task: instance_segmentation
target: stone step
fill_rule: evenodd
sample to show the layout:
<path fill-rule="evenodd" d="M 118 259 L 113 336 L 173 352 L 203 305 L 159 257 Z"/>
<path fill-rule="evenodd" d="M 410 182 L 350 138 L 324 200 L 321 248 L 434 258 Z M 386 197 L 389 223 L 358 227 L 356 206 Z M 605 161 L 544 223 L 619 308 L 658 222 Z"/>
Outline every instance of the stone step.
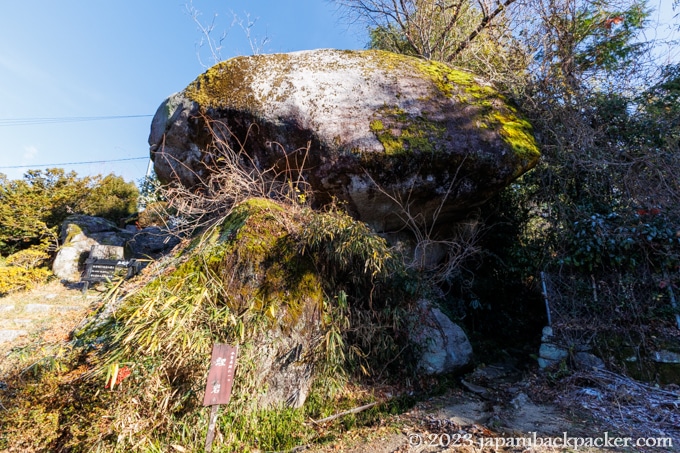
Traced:
<path fill-rule="evenodd" d="M 32 324 L 37 321 L 33 319 L 13 318 L 8 318 L 4 319 L 0 318 L 0 329 L 10 329 L 16 327 L 24 327 Z"/>
<path fill-rule="evenodd" d="M 81 310 L 81 307 L 75 306 L 67 306 L 44 304 L 26 304 L 24 307 L 24 312 L 30 313 L 45 312 L 55 311 L 62 312 L 77 310 Z"/>
<path fill-rule="evenodd" d="M 21 329 L 2 329 L 0 332 L 0 344 L 10 342 L 19 337 L 28 334 L 28 331 Z"/>

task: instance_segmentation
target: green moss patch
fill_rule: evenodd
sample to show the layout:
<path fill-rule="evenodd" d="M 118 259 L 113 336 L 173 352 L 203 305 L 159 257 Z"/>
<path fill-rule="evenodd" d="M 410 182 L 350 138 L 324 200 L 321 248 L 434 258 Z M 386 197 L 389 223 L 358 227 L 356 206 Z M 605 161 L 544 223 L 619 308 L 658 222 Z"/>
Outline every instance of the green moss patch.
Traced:
<path fill-rule="evenodd" d="M 380 118 L 372 120 L 369 127 L 383 146 L 385 153 L 389 156 L 418 152 L 423 153 L 431 153 L 439 151 L 437 144 L 440 143 L 446 131 L 445 126 L 430 120 L 424 115 L 413 117 L 409 116 L 404 110 L 398 107 L 390 107 L 384 106 L 376 111 L 376 116 Z"/>
<path fill-rule="evenodd" d="M 475 79 L 474 75 L 465 71 L 453 69 L 444 64 L 431 61 L 422 61 L 417 65 L 421 72 L 430 77 L 441 93 L 448 98 L 457 96 L 459 101 L 478 107 L 478 115 L 477 124 L 483 128 L 494 128 L 520 159 L 529 162 L 535 161 L 540 155 L 538 147 L 532 133 L 532 128 L 529 122 L 521 117 L 515 108 L 508 104 L 507 99 L 496 91 L 493 87 L 481 83 Z"/>

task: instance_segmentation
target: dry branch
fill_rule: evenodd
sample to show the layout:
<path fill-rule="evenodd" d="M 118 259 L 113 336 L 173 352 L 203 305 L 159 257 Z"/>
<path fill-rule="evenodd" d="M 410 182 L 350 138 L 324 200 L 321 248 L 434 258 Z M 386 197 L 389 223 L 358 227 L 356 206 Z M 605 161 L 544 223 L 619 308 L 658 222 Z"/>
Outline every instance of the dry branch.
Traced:
<path fill-rule="evenodd" d="M 371 408 L 381 403 L 379 402 L 374 402 L 369 404 L 354 408 L 322 419 L 316 421 L 312 420 L 313 423 L 317 425 L 328 422 L 347 415 L 358 413 Z"/>

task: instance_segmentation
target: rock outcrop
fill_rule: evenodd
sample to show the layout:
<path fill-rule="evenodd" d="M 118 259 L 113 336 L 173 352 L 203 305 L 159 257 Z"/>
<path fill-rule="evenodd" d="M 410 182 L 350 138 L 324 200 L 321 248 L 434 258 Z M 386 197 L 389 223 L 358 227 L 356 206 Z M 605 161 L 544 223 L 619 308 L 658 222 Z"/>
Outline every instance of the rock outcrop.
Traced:
<path fill-rule="evenodd" d="M 181 92 L 165 100 L 154 117 L 149 142 L 156 173 L 163 183 L 176 182 L 197 189 L 220 160 L 214 151 L 211 130 L 233 149 L 245 151 L 260 170 L 273 168 L 285 175 L 302 176 L 314 193 L 315 204 L 323 205 L 334 198 L 347 203 L 349 212 L 382 233 L 402 227 L 405 214 L 431 222 L 445 223 L 484 201 L 537 163 L 539 155 L 530 126 L 506 100 L 491 87 L 469 73 L 438 63 L 380 51 L 320 50 L 233 58 L 209 69 Z"/>
<path fill-rule="evenodd" d="M 74 282 L 79 281 L 82 271 L 82 267 L 93 245 L 104 245 L 122 247 L 134 234 L 120 229 L 112 222 L 102 218 L 83 215 L 75 215 L 66 219 L 61 228 L 60 241 L 62 245 L 55 258 L 53 265 L 53 271 L 55 275 L 64 280 Z"/>
<path fill-rule="evenodd" d="M 179 243 L 179 238 L 171 232 L 155 227 L 150 227 L 135 231 L 120 229 L 112 222 L 102 218 L 83 215 L 75 215 L 67 218 L 61 227 L 60 238 L 61 246 L 56 255 L 52 267 L 53 273 L 64 281 L 75 282 L 80 280 L 85 261 L 89 256 L 92 246 L 109 246 L 111 251 L 108 256 L 100 256 L 96 258 L 109 259 L 135 258 L 140 259 L 157 258 L 166 253 Z M 124 254 L 119 253 L 124 249 Z"/>

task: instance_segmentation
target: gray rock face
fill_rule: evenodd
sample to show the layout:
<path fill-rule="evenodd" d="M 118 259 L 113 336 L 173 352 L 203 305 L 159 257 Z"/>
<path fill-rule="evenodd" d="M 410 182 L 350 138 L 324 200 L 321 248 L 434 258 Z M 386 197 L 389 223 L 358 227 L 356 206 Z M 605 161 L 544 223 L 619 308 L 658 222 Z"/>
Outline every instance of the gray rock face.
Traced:
<path fill-rule="evenodd" d="M 111 222 L 102 218 L 80 215 L 68 217 L 62 226 L 60 238 L 62 245 L 55 258 L 53 265 L 53 273 L 64 280 L 74 282 L 79 281 L 83 270 L 84 263 L 94 245 L 97 253 L 96 258 L 106 259 L 141 258 L 157 258 L 170 250 L 179 243 L 179 239 L 176 235 L 156 227 L 151 227 L 138 231 L 125 230 L 118 228 Z"/>
<path fill-rule="evenodd" d="M 55 258 L 53 265 L 53 273 L 64 280 L 74 282 L 79 281 L 82 271 L 82 266 L 93 245 L 102 245 L 123 247 L 128 240 L 132 238 L 132 234 L 116 227 L 116 225 L 106 219 L 82 215 L 76 215 L 68 218 L 62 225 L 60 239 L 62 245 Z"/>
<path fill-rule="evenodd" d="M 258 404 L 262 407 L 273 407 L 284 405 L 288 407 L 299 408 L 304 404 L 311 388 L 314 378 L 314 364 L 304 360 L 305 355 L 313 351 L 313 343 L 310 337 L 314 334 L 319 335 L 321 331 L 318 324 L 318 320 L 306 313 L 290 331 L 285 333 L 275 330 L 257 341 L 258 356 L 260 360 L 257 366 L 257 378 L 262 387 L 262 391 L 258 398 Z"/>
<path fill-rule="evenodd" d="M 414 329 L 411 334 L 412 340 L 420 349 L 420 355 L 418 361 L 418 368 L 427 374 L 441 374 L 453 372 L 469 363 L 472 356 L 472 347 L 467 337 L 462 329 L 451 321 L 443 312 L 429 302 L 421 301 L 418 308 L 419 309 L 418 318 L 415 323 Z"/>
<path fill-rule="evenodd" d="M 132 239 L 127 242 L 127 246 L 130 251 L 132 256 L 136 258 L 151 258 L 155 259 L 166 253 L 173 248 L 180 242 L 180 238 L 176 235 L 157 227 L 147 227 L 135 233 Z"/>
<path fill-rule="evenodd" d="M 198 190 L 219 160 L 209 128 L 235 151 L 243 147 L 253 165 L 262 170 L 273 168 L 281 175 L 304 178 L 314 193 L 315 204 L 323 205 L 334 197 L 347 203 L 349 212 L 381 232 L 402 227 L 404 210 L 430 224 L 436 220 L 443 225 L 482 202 L 536 164 L 539 154 L 528 123 L 492 88 L 465 71 L 454 70 L 442 64 L 379 51 L 351 51 L 321 50 L 236 58 L 216 65 L 161 105 L 153 120 L 149 140 L 156 173 L 163 182 L 176 182 Z"/>
<path fill-rule="evenodd" d="M 581 351 L 574 354 L 574 360 L 576 368 L 582 370 L 605 369 L 605 364 L 603 360 L 591 353 Z"/>

